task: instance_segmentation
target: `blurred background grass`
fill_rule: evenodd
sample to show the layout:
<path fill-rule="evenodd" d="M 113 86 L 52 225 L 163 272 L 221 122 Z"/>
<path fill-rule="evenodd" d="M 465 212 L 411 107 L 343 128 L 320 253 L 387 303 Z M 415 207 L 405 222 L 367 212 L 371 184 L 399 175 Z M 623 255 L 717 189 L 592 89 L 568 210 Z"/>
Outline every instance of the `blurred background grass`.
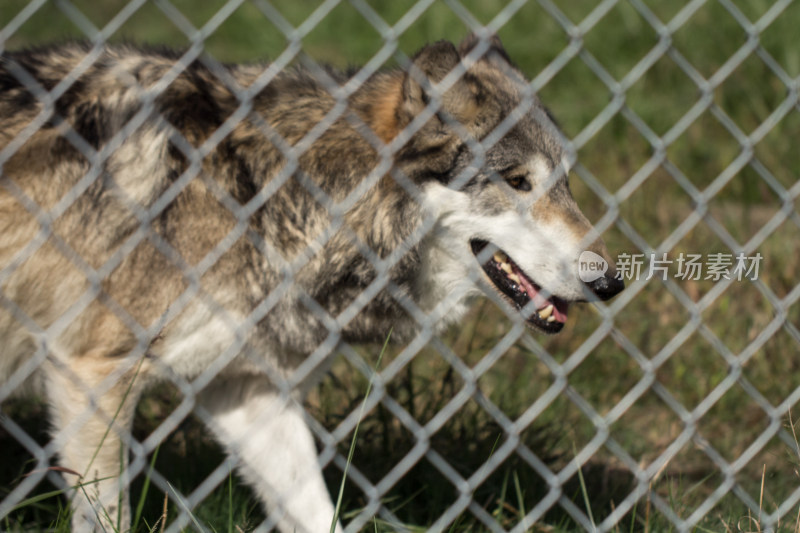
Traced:
<path fill-rule="evenodd" d="M 775 191 L 794 186 L 800 173 L 800 115 L 796 106 L 753 144 L 753 157 L 708 201 L 706 214 L 669 252 L 673 260 L 681 253 L 733 253 L 725 238 L 743 245 L 783 208 L 790 214 L 757 249 L 763 257 L 758 285 L 734 282 L 701 311 L 702 325 L 675 348 L 667 344 L 691 319 L 676 292 L 697 303 L 715 287 L 713 281 L 674 281 L 671 287 L 656 279 L 631 286 L 614 321 L 615 332 L 598 343 L 586 341 L 603 320 L 591 306 L 575 306 L 566 329 L 559 336 L 536 339 L 557 362 L 569 361 L 571 396 L 583 398 L 599 416 L 607 416 L 647 374 L 642 367 L 655 360 L 654 388 L 627 399 L 636 401 L 609 424 L 610 435 L 635 463 L 647 468 L 686 428 L 680 416 L 662 399 L 666 396 L 692 413 L 710 393 L 719 397 L 696 424 L 697 437 L 683 446 L 650 486 L 672 512 L 685 519 L 725 481 L 709 450 L 717 450 L 718 460 L 733 462 L 746 453 L 750 459 L 737 465 L 736 484 L 770 514 L 798 487 L 797 446 L 773 436 L 757 451 L 750 449 L 771 421 L 754 396 L 775 407 L 800 387 L 798 348 L 799 308 L 792 300 L 799 263 L 797 200 Z M 620 196 L 619 219 L 603 234 L 612 253 L 639 253 L 641 241 L 656 250 L 697 207 L 687 187 L 703 192 L 743 152 L 740 142 L 719 120 L 726 116 L 743 137 L 756 132 L 791 92 L 784 82 L 758 54 L 749 54 L 710 94 L 713 104 L 666 146 L 666 161 L 654 169 L 629 196 Z M 617 193 L 656 152 L 642 133 L 625 117 L 634 114 L 657 136 L 667 135 L 702 96 L 698 87 L 671 57 L 663 56 L 626 90 L 623 113 L 617 113 L 579 149 L 579 164 L 611 194 Z M 720 3 L 709 1 L 672 34 L 672 47 L 705 79 L 711 78 L 747 41 L 748 33 Z M 618 82 L 658 43 L 658 34 L 630 4 L 622 0 L 582 37 L 582 47 Z M 577 450 L 596 447 L 597 426 L 564 392 L 544 408 L 521 438 L 555 473 L 571 464 Z M 384 45 L 381 36 L 348 1 L 340 2 L 302 40 L 303 52 L 317 61 L 343 67 L 366 63 Z M 480 392 L 514 420 L 554 385 L 555 376 L 536 355 L 516 344 L 479 379 Z M 572 58 L 539 92 L 570 138 L 576 138 L 612 100 L 612 93 L 579 56 Z M 437 351 L 427 348 L 388 385 L 387 391 L 423 425 L 454 398 L 465 382 Z M 464 476 L 473 474 L 506 438 L 496 421 L 472 398 L 431 438 L 431 445 Z M 530 79 L 535 77 L 569 45 L 570 37 L 546 10 L 533 0 L 522 6 L 498 32 L 510 55 Z M 206 41 L 206 52 L 222 62 L 265 61 L 280 55 L 288 41 L 253 2 L 245 1 Z M 512 454 L 480 488 L 474 499 L 508 529 L 547 493 L 547 483 L 526 463 Z M 423 457 L 386 497 L 386 504 L 404 524 L 424 530 L 458 497 L 451 484 Z M 112 0 L 72 0 L 86 20 L 76 25 L 55 2 L 46 2 L 6 40 L 4 48 L 13 49 L 83 37 L 79 25 L 103 28 L 126 3 Z M 570 478 L 563 495 L 599 521 L 619 505 L 633 487 L 630 468 L 605 446 L 600 446 L 583 468 L 585 499 L 577 474 Z M 416 442 L 411 433 L 381 406 L 370 412 L 360 432 L 353 465 L 376 484 Z M 220 462 L 219 452 L 192 420 L 187 422 L 164 445 L 156 467 L 181 490 L 191 490 Z M 366 379 L 342 358 L 308 402 L 309 411 L 331 429 L 359 403 L 366 388 Z M 513 325 L 493 304 L 484 301 L 446 341 L 468 366 L 475 366 Z M 758 36 L 761 48 L 792 81 L 795 96 L 800 68 L 800 5 L 794 1 Z M 435 1 L 399 37 L 399 49 L 409 55 L 426 43 L 443 38 L 458 42 L 469 29 L 445 2 Z M 199 519 L 218 531 L 233 523 L 245 530 L 259 522 L 259 511 L 245 488 L 224 486 L 197 511 Z M 147 2 L 110 39 L 185 47 L 190 41 L 154 2 Z M 730 531 L 757 515 L 730 491 L 700 521 L 700 530 Z M 55 501 L 26 506 L 4 522 L 13 531 L 64 524 Z M 145 437 L 178 402 L 174 390 L 156 392 L 141 408 L 136 436 Z M 670 527 L 661 510 L 644 497 L 625 518 L 620 529 L 660 531 Z M 202 28 L 226 2 L 219 0 L 171 0 L 191 25 Z M 586 214 L 595 222 L 608 211 L 604 203 L 577 173 L 570 178 L 574 194 Z M 295 28 L 319 7 L 319 1 L 273 1 L 271 5 Z M 5 463 L 0 490 L 11 489 L 26 454 L 0 429 L 0 443 L 21 460 Z M 490 22 L 508 3 L 497 0 L 465 0 L 461 2 L 480 24 Z M 389 26 L 401 20 L 413 2 L 368 0 L 369 4 Z M 598 5 L 593 0 L 571 0 L 557 5 L 575 25 Z M 41 405 L 15 404 L 4 408 L 26 413 L 27 428 L 43 440 Z M 686 5 L 672 0 L 643 1 L 665 25 Z M 769 12 L 773 1 L 731 1 L 752 22 Z M 544 520 L 555 532 L 579 528 L 557 504 Z M 28 5 L 22 0 L 0 2 L 0 26 L 4 27 Z M 347 517 L 366 504 L 363 494 L 349 483 L 345 500 Z M 455 531 L 480 531 L 485 528 L 467 511 L 451 528 Z M 151 525 L 160 515 L 162 494 L 151 490 L 146 515 Z M 777 528 L 795 531 L 796 504 Z M 775 319 L 778 326 L 768 340 L 748 348 Z M 326 471 L 334 491 L 342 474 L 334 466 Z M 364 357 L 373 364 L 379 349 L 365 347 Z M 742 373 L 731 387 L 726 380 L 740 364 Z M 400 525 L 375 522 L 375 529 L 391 531 Z M 762 177 L 766 172 L 775 179 L 771 186 Z M 675 352 L 663 363 L 664 349 Z"/>

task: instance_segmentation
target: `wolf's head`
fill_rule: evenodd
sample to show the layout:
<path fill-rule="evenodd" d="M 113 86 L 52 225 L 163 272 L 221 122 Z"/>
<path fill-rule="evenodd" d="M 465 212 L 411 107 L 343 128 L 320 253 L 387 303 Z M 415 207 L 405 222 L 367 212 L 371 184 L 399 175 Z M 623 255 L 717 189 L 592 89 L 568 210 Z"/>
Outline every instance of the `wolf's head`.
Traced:
<path fill-rule="evenodd" d="M 624 288 L 604 244 L 574 201 L 566 181 L 569 167 L 561 134 L 519 70 L 513 66 L 497 37 L 481 40 L 471 35 L 458 47 L 443 41 L 429 45 L 417 53 L 403 81 L 402 91 L 393 103 L 397 131 L 408 125 L 413 132 L 396 156 L 398 167 L 420 187 L 425 210 L 436 219 L 434 228 L 427 239 L 428 256 L 423 258 L 425 274 L 420 290 L 423 298 L 441 299 L 454 290 L 468 295 L 474 279 L 492 288 L 521 312 L 528 325 L 549 333 L 557 332 L 564 326 L 570 302 L 611 298 Z M 583 251 L 595 252 L 607 265 L 605 273 L 585 283 L 579 276 L 578 259 Z"/>

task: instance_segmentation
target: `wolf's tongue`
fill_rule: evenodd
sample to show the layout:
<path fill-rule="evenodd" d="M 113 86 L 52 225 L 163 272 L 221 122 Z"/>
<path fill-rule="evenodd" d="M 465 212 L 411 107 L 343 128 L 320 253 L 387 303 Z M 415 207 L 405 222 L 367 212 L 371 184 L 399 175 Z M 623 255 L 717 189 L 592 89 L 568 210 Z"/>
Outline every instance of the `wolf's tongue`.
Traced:
<path fill-rule="evenodd" d="M 516 274 L 519 278 L 523 287 L 527 293 L 529 297 L 533 300 L 537 310 L 546 305 L 546 301 L 539 293 L 539 292 L 519 269 L 515 268 Z"/>
<path fill-rule="evenodd" d="M 558 299 L 556 299 L 554 305 L 553 317 L 554 315 L 557 321 L 562 322 L 566 322 L 567 318 L 567 312 L 569 304 L 568 302 Z"/>
<path fill-rule="evenodd" d="M 557 321 L 564 323 L 567 319 L 567 315 L 568 303 L 558 299 L 552 301 L 545 299 L 516 265 L 513 265 L 513 268 L 527 294 L 533 301 L 537 311 L 553 303 L 553 315 Z"/>

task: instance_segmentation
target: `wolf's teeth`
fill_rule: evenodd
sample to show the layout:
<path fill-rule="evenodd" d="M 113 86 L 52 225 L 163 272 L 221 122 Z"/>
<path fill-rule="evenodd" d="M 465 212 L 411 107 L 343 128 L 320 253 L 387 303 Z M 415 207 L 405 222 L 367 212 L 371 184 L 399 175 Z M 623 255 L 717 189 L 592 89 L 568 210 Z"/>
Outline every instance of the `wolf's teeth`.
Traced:
<path fill-rule="evenodd" d="M 506 262 L 504 262 L 500 264 L 501 269 L 505 272 L 510 275 L 512 274 L 513 270 L 510 264 Z"/>
<path fill-rule="evenodd" d="M 554 316 L 549 316 L 551 317 L 547 318 L 547 322 L 550 323 L 554 322 L 556 319 L 556 317 Z"/>
<path fill-rule="evenodd" d="M 547 319 L 551 316 L 553 312 L 554 306 L 551 304 L 545 308 L 538 311 L 539 316 L 543 319 Z"/>
<path fill-rule="evenodd" d="M 516 274 L 512 273 L 509 273 L 507 277 L 512 281 L 518 285 L 522 285 L 521 284 L 519 277 Z"/>
<path fill-rule="evenodd" d="M 493 254 L 493 258 L 496 262 L 501 263 L 502 263 L 506 262 L 507 258 L 503 252 L 497 251 Z"/>

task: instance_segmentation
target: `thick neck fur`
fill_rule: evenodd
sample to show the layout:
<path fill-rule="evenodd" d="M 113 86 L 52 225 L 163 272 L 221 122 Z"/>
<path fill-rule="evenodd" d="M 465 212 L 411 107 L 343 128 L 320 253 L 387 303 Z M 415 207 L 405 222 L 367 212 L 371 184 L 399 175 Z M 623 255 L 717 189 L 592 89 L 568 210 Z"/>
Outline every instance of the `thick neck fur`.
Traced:
<path fill-rule="evenodd" d="M 255 190 L 274 189 L 260 210 L 261 221 L 259 231 L 273 250 L 263 263 L 265 283 L 270 288 L 278 284 L 287 270 L 294 271 L 295 286 L 314 299 L 331 317 L 352 317 L 341 326 L 344 340 L 355 342 L 381 340 L 393 328 L 395 338 L 406 337 L 416 330 L 415 323 L 395 298 L 385 290 L 388 282 L 414 300 L 418 289 L 414 282 L 420 270 L 419 243 L 409 239 L 418 225 L 420 206 L 390 175 L 396 161 L 381 158 L 372 140 L 365 136 L 377 134 L 383 142 L 390 142 L 402 126 L 395 108 L 402 96 L 402 72 L 394 71 L 375 74 L 352 96 L 345 114 L 355 112 L 363 124 L 358 125 L 344 116 L 335 119 L 317 136 L 314 129 L 336 105 L 336 100 L 325 87 L 306 71 L 299 70 L 280 74 L 257 99 L 255 110 L 274 131 L 297 150 L 288 156 L 265 139 L 264 132 L 251 121 L 243 122 L 231 136 L 233 154 L 245 148 L 256 156 L 256 167 L 251 169 Z M 316 331 L 315 342 L 331 328 L 324 327 L 314 312 L 309 312 L 305 331 Z M 390 259 L 388 279 L 379 275 L 374 263 Z M 306 310 L 304 305 L 286 300 L 288 304 Z M 287 341 L 298 338 L 296 332 L 285 337 Z M 295 157 L 297 168 L 289 174 Z"/>

